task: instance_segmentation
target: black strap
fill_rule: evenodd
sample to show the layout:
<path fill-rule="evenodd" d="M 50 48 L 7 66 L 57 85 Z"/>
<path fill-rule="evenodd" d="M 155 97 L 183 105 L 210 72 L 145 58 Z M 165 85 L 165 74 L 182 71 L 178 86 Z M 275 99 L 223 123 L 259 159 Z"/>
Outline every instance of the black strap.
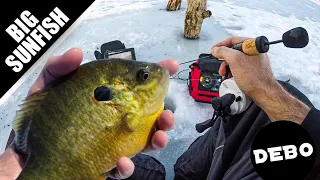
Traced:
<path fill-rule="evenodd" d="M 212 118 L 201 123 L 196 124 L 196 128 L 197 132 L 201 133 L 207 129 L 213 126 L 214 123 L 216 119 L 220 117 L 224 119 L 225 115 L 226 117 L 230 111 L 230 107 L 231 105 L 235 100 L 235 95 L 233 94 L 227 94 L 225 95 L 217 98 L 213 98 L 211 102 L 214 110 L 214 113 Z"/>
<path fill-rule="evenodd" d="M 255 120 L 256 119 L 251 117 L 258 117 L 256 116 L 260 113 L 259 106 L 254 106 L 256 107 L 252 107 L 250 111 L 244 114 L 244 116 L 242 117 L 240 122 L 239 122 L 234 130 L 230 136 L 229 136 L 224 145 L 224 150 L 222 156 L 223 167 L 223 171 L 226 172 L 230 166 L 232 161 L 237 153 L 238 149 L 245 138 L 248 132 Z M 235 120 L 231 118 L 230 120 Z"/>

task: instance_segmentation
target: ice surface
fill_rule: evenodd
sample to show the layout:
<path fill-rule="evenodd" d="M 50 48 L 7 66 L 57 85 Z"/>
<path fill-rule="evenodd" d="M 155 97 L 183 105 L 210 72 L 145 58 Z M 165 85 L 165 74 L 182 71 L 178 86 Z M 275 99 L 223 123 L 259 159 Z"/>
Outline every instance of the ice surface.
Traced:
<path fill-rule="evenodd" d="M 291 83 L 304 93 L 313 102 L 316 107 L 320 109 L 320 36 L 318 32 L 320 28 L 320 7 L 317 0 L 310 1 L 306 0 L 294 0 L 290 1 L 280 0 L 261 1 L 257 0 L 248 1 L 242 0 L 208 0 L 208 8 L 213 12 L 213 17 L 205 19 L 199 40 L 188 40 L 183 38 L 183 31 L 186 0 L 184 0 L 180 11 L 172 12 L 165 11 L 167 0 L 104 0 L 99 7 L 90 14 L 87 18 L 55 51 L 53 55 L 58 55 L 72 47 L 81 47 L 84 52 L 84 63 L 95 59 L 93 52 L 106 42 L 118 39 L 124 42 L 126 46 L 135 48 L 137 59 L 146 61 L 155 62 L 164 59 L 174 58 L 181 62 L 197 58 L 200 53 L 208 53 L 212 45 L 232 35 L 253 37 L 265 34 L 270 40 L 280 39 L 283 32 L 298 26 L 304 27 L 308 30 L 310 37 L 309 45 L 303 49 L 288 49 L 279 44 L 270 47 L 269 55 L 275 76 L 283 80 L 291 79 Z M 168 132 L 170 142 L 165 150 L 149 153 L 161 161 L 166 167 L 168 179 L 173 179 L 173 165 L 177 159 L 199 135 L 195 130 L 194 125 L 211 117 L 213 111 L 210 105 L 206 104 L 196 103 L 188 94 L 186 83 L 182 81 L 172 80 L 169 87 L 168 98 L 173 99 L 177 107 L 175 114 L 176 119 L 175 128 Z M 4 151 L 5 145 L 11 129 L 11 123 L 19 104 L 26 95 L 28 90 L 37 77 L 43 66 L 42 64 L 18 89 L 5 103 L 0 106 L 0 154 Z M 188 69 L 188 64 L 180 66 L 180 70 Z M 188 71 L 181 75 L 186 78 Z"/>

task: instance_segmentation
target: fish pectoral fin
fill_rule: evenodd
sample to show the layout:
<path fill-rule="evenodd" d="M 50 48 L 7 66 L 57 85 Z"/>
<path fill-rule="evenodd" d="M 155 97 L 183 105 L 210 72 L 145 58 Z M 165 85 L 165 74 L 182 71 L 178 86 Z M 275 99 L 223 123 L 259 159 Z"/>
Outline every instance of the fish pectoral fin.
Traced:
<path fill-rule="evenodd" d="M 131 125 L 130 123 L 130 119 L 128 118 L 130 118 L 127 112 L 122 119 L 122 123 L 124 126 L 125 130 L 127 130 L 127 132 L 132 133 L 134 132 L 134 130 Z"/>
<path fill-rule="evenodd" d="M 113 128 L 116 124 L 117 126 L 117 122 L 110 122 L 106 124 L 105 125 L 104 130 L 106 131 L 110 129 L 112 129 L 112 126 Z"/>

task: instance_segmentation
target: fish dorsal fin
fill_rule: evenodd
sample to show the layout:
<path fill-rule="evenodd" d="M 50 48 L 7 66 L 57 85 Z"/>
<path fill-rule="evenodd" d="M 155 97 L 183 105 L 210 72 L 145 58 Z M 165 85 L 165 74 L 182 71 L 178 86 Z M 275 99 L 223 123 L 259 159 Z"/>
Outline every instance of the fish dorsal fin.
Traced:
<path fill-rule="evenodd" d="M 39 102 L 46 97 L 47 93 L 48 93 L 47 90 L 41 90 L 37 92 L 31 95 L 30 95 L 24 99 L 22 104 L 19 105 L 20 109 L 20 110 L 17 111 L 15 118 L 12 125 L 15 132 L 15 143 L 17 151 L 20 153 L 28 154 L 27 147 L 27 138 L 30 125 L 33 119 L 32 118 L 33 114 L 38 107 Z"/>

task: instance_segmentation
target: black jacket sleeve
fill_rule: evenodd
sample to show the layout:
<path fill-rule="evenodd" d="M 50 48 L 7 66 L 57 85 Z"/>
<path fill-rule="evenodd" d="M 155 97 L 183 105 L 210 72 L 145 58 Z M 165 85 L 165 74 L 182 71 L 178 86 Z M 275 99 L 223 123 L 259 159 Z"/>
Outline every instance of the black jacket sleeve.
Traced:
<path fill-rule="evenodd" d="M 313 170 L 310 174 L 309 177 L 312 179 L 319 175 L 320 163 L 320 111 L 317 109 L 313 107 L 308 114 L 301 125 L 309 132 L 313 139 L 315 144 L 316 154 L 316 160 L 315 165 Z"/>

